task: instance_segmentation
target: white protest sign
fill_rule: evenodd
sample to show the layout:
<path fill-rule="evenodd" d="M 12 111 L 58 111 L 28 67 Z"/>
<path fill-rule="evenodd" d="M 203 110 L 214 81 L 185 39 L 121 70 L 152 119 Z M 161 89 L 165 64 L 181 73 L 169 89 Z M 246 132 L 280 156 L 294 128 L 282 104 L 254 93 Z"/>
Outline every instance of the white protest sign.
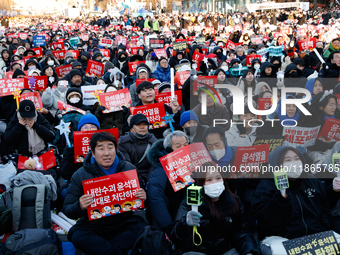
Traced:
<path fill-rule="evenodd" d="M 100 85 L 82 86 L 81 85 L 81 89 L 83 96 L 83 104 L 86 105 L 93 105 L 97 102 L 98 102 L 97 98 L 95 98 L 95 95 L 91 94 L 95 92 L 95 90 L 99 91 L 103 91 L 101 92 L 104 93 L 104 91 L 107 85 L 105 84 L 100 84 Z"/>
<path fill-rule="evenodd" d="M 320 125 L 316 127 L 297 127 L 299 126 L 293 127 L 284 127 L 282 135 L 286 137 L 284 142 L 283 145 L 289 145 L 295 147 L 299 145 L 306 147 L 312 146 L 315 145 L 315 142 L 318 136 L 320 128 Z"/>

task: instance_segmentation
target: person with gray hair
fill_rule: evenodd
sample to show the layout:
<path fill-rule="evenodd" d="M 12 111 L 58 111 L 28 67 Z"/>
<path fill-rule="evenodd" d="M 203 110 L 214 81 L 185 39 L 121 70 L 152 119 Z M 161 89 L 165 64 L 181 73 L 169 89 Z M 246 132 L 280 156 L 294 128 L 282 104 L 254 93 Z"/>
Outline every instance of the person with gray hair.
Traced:
<path fill-rule="evenodd" d="M 151 148 L 148 153 L 148 160 L 153 165 L 153 169 L 147 185 L 147 193 L 149 204 L 149 212 L 150 218 L 148 220 L 157 230 L 165 232 L 169 237 L 172 230 L 177 211 L 181 202 L 186 195 L 186 190 L 185 188 L 175 192 L 174 191 L 161 164 L 159 159 L 164 156 L 189 144 L 189 139 L 185 133 L 181 131 L 175 131 L 165 136 L 165 139 L 158 140 Z"/>

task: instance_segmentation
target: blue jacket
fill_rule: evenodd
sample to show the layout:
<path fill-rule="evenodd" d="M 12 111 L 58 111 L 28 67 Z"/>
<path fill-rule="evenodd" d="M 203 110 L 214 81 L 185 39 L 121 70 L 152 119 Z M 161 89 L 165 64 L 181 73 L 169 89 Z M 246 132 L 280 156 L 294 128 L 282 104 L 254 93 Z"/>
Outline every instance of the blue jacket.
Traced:
<path fill-rule="evenodd" d="M 170 82 L 171 80 L 170 71 L 170 67 L 169 65 L 167 69 L 166 70 L 165 72 L 162 68 L 161 68 L 159 64 L 158 65 L 156 69 L 153 73 L 153 76 L 161 82 Z"/>
<path fill-rule="evenodd" d="M 149 162 L 153 165 L 153 170 L 149 179 L 146 190 L 149 203 L 149 208 L 152 215 L 152 223 L 154 227 L 158 230 L 162 230 L 170 234 L 172 229 L 173 223 L 176 217 L 176 215 L 182 201 L 186 195 L 186 189 L 183 189 L 176 192 L 175 193 L 159 160 L 159 159 L 168 153 L 163 146 L 163 139 L 154 143 L 148 153 L 148 158 Z"/>

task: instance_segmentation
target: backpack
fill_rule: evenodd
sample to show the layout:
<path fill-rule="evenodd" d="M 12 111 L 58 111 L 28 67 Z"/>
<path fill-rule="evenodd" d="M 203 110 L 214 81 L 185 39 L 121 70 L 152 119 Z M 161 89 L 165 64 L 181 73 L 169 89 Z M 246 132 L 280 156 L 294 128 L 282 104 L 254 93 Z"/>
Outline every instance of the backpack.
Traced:
<path fill-rule="evenodd" d="M 16 231 L 28 228 L 51 228 L 51 223 L 50 202 L 47 198 L 47 194 L 45 185 L 41 184 L 34 184 L 30 185 L 26 185 L 13 188 L 12 207 L 12 230 Z"/>
<path fill-rule="evenodd" d="M 174 252 L 171 247 L 171 243 L 166 239 L 165 234 L 164 232 L 160 231 L 156 231 L 154 227 L 148 225 L 148 226 L 144 227 L 139 234 L 135 242 L 131 251 L 130 255 L 166 255 L 175 254 L 175 250 Z"/>
<path fill-rule="evenodd" d="M 1 247 L 0 251 L 0 255 L 46 255 L 57 255 L 61 254 L 61 242 L 58 237 L 56 233 L 51 229 L 26 229 L 17 232 L 8 237 L 5 242 Z"/>

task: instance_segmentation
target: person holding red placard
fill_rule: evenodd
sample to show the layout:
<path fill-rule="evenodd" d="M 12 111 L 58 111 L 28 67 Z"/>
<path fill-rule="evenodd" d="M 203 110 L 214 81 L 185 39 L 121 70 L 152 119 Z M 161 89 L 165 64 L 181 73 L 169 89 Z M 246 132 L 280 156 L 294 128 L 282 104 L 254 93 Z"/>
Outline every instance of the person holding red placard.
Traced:
<path fill-rule="evenodd" d="M 98 220 L 89 221 L 87 212 L 87 208 L 92 204 L 93 199 L 91 195 L 85 195 L 82 186 L 82 181 L 135 169 L 135 166 L 125 161 L 124 157 L 117 149 L 117 140 L 113 135 L 107 132 L 93 134 L 90 141 L 91 150 L 86 157 L 84 162 L 84 166 L 75 172 L 72 177 L 69 185 L 64 203 L 63 209 L 66 216 L 72 219 L 81 219 L 68 231 L 68 238 L 73 244 L 77 248 L 88 254 L 124 254 L 131 249 L 140 231 L 146 224 L 141 217 L 134 215 L 132 211 L 113 215 L 109 217 L 104 217 Z M 141 188 L 136 193 L 136 197 L 144 201 L 146 200 L 146 192 Z"/>
<path fill-rule="evenodd" d="M 174 227 L 170 237 L 172 242 L 176 245 L 176 248 L 181 250 L 184 254 L 192 252 L 197 252 L 200 254 L 251 254 L 256 255 L 260 254 L 255 238 L 245 226 L 245 209 L 240 199 L 230 191 L 225 174 L 218 167 L 216 163 L 212 162 L 208 162 L 199 167 L 203 171 L 195 173 L 197 180 L 197 185 L 203 188 L 203 201 L 202 205 L 198 207 L 198 212 L 192 210 L 190 205 L 187 205 L 187 198 L 184 198 L 179 208 Z M 202 243 L 198 246 L 189 240 L 193 239 L 192 226 L 198 226 L 198 231 L 202 238 Z"/>
<path fill-rule="evenodd" d="M 152 219 L 150 222 L 157 230 L 165 232 L 169 238 L 173 227 L 175 218 L 179 207 L 186 194 L 186 187 L 176 192 L 175 193 L 164 170 L 160 162 L 160 158 L 189 144 L 189 139 L 185 133 L 181 131 L 177 131 L 169 134 L 163 139 L 156 141 L 148 152 L 148 158 L 153 167 L 153 171 L 147 184 L 147 194 L 149 203 L 149 207 Z"/>

